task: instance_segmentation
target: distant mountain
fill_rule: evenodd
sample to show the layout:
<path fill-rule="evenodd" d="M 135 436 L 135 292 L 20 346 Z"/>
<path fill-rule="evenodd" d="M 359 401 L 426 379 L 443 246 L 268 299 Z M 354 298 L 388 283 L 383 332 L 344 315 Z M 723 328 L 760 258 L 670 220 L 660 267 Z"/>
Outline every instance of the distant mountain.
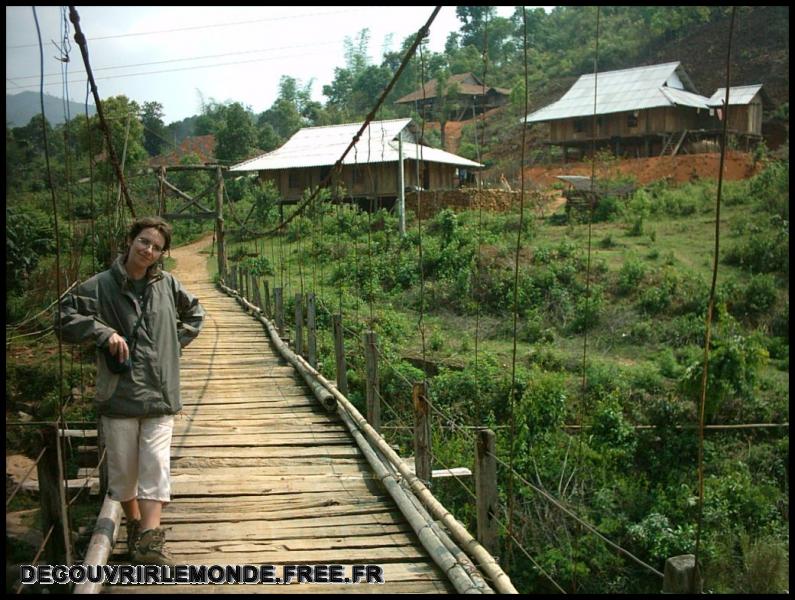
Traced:
<path fill-rule="evenodd" d="M 41 112 L 39 92 L 26 91 L 18 94 L 6 94 L 6 124 L 13 128 L 27 125 L 32 118 Z M 44 93 L 44 109 L 47 120 L 53 126 L 62 123 L 66 120 L 64 116 L 64 100 Z M 85 114 L 85 104 L 71 101 L 68 104 L 70 118 Z M 88 115 L 93 115 L 97 112 L 94 104 L 88 104 Z"/>

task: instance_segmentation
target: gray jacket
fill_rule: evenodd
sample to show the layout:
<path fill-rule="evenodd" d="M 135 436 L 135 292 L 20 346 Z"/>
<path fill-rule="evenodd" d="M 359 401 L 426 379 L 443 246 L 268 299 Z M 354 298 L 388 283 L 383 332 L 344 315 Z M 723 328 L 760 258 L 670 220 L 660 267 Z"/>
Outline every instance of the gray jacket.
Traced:
<path fill-rule="evenodd" d="M 119 256 L 109 269 L 94 276 L 79 286 L 61 302 L 61 320 L 56 313 L 55 331 L 65 343 L 77 343 L 92 339 L 98 348 L 97 375 L 95 404 L 99 415 L 118 417 L 137 417 L 175 414 L 182 408 L 180 398 L 179 357 L 182 349 L 197 336 L 202 326 L 205 313 L 197 298 L 190 294 L 170 273 L 159 270 L 149 277 L 143 296 L 143 307 L 139 302 Z M 106 366 L 103 353 L 112 334 L 116 332 L 131 340 L 134 327 L 143 309 L 144 316 L 137 330 L 137 343 L 131 345 L 132 369 L 120 375 L 112 373 Z"/>

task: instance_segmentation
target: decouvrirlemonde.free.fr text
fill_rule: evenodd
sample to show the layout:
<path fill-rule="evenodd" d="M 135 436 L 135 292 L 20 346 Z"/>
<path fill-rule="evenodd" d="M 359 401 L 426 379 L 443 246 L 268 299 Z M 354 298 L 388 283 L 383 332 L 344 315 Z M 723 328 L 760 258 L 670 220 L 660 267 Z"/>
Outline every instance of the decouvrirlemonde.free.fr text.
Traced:
<path fill-rule="evenodd" d="M 156 565 L 20 565 L 20 579 L 22 584 L 62 584 L 99 583 L 129 585 L 206 584 L 297 584 L 316 583 L 352 584 L 384 584 L 383 568 L 377 565 L 363 564 L 344 565 L 336 564 L 286 564 L 282 565 L 189 565 L 164 566 Z"/>

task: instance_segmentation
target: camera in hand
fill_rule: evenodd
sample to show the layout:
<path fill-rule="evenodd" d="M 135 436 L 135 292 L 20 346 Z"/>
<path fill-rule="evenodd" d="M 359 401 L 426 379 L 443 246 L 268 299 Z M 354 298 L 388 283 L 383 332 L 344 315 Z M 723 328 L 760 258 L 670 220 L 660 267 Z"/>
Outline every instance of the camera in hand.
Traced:
<path fill-rule="evenodd" d="M 110 371 L 115 374 L 121 374 L 130 371 L 132 367 L 131 349 L 127 361 L 120 362 L 117 357 L 111 353 L 109 348 L 105 347 L 103 350 L 106 364 Z M 129 349 L 130 347 L 130 343 L 128 339 L 124 337 Z"/>

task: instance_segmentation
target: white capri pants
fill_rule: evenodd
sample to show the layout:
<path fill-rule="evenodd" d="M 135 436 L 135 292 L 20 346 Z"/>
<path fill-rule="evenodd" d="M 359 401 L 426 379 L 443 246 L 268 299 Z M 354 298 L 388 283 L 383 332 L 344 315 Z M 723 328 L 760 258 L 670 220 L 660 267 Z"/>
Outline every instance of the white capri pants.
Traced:
<path fill-rule="evenodd" d="M 170 449 L 174 420 L 173 414 L 163 416 L 139 418 L 127 418 L 101 417 L 108 464 L 108 485 L 110 497 L 120 502 L 126 502 L 133 499 L 170 502 Z"/>

